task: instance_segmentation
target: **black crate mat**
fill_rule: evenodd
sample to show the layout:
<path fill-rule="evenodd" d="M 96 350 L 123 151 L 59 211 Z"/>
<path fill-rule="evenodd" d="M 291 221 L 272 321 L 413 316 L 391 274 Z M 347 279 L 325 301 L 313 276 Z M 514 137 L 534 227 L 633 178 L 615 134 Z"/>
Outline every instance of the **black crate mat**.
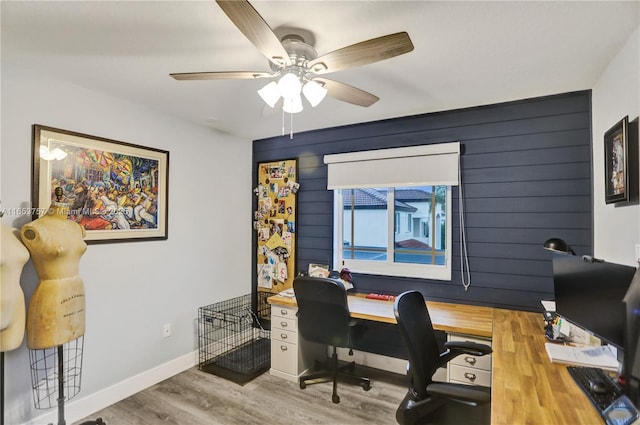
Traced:
<path fill-rule="evenodd" d="M 270 339 L 266 338 L 259 338 L 248 342 L 209 361 L 199 365 L 199 369 L 206 372 L 211 373 L 238 384 L 243 385 L 260 375 L 269 369 L 270 365 Z"/>

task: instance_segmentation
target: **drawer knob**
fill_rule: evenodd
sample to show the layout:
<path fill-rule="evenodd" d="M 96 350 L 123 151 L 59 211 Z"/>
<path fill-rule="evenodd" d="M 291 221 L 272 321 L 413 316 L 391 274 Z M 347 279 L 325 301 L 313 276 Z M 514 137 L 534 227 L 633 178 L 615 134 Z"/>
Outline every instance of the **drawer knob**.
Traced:
<path fill-rule="evenodd" d="M 282 344 L 280 348 L 281 350 L 282 351 L 287 351 L 288 347 L 283 345 Z"/>
<path fill-rule="evenodd" d="M 288 314 L 288 311 L 283 309 L 282 308 L 281 313 L 284 317 L 285 316 Z"/>
<path fill-rule="evenodd" d="M 465 356 L 464 360 L 468 363 L 472 365 L 474 365 L 476 362 L 477 361 L 475 357 L 469 356 Z"/>
<path fill-rule="evenodd" d="M 475 374 L 470 372 L 466 372 L 463 376 L 471 381 L 474 381 L 476 379 L 476 375 Z"/>
<path fill-rule="evenodd" d="M 287 339 L 288 335 L 283 333 L 281 333 L 281 339 Z"/>
<path fill-rule="evenodd" d="M 287 322 L 282 321 L 281 324 L 281 326 L 284 327 L 282 328 L 287 327 Z"/>

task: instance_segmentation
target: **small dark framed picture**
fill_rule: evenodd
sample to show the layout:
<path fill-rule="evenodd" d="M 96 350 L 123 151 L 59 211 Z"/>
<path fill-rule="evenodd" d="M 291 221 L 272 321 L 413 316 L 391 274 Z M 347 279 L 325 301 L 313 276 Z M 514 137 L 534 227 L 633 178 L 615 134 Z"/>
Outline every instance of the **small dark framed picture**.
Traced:
<path fill-rule="evenodd" d="M 604 138 L 605 160 L 605 200 L 606 204 L 625 202 L 629 202 L 629 160 L 628 117 L 627 115 L 605 133 Z"/>

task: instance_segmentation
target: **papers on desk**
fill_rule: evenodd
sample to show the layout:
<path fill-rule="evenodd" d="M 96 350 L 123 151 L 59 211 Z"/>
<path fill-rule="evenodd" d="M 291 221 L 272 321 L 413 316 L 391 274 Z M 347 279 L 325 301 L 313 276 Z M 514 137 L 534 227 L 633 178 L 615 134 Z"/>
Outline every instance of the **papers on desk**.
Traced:
<path fill-rule="evenodd" d="M 543 307 L 545 311 L 555 312 L 556 310 L 556 306 L 555 301 L 542 300 L 541 302 Z"/>
<path fill-rule="evenodd" d="M 546 350 L 551 362 L 599 368 L 611 371 L 618 371 L 619 365 L 616 356 L 608 346 L 589 346 L 583 347 L 569 346 L 551 343 L 545 343 Z"/>
<path fill-rule="evenodd" d="M 277 295 L 279 295 L 284 297 L 293 298 L 295 297 L 295 294 L 293 288 L 289 288 L 282 291 Z"/>

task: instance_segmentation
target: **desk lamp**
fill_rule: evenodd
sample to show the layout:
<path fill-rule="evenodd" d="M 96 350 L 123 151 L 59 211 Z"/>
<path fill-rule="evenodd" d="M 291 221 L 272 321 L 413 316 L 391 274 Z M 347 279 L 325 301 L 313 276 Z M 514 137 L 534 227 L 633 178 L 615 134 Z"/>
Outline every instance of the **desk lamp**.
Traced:
<path fill-rule="evenodd" d="M 552 238 L 547 240 L 544 244 L 544 248 L 551 251 L 558 252 L 566 254 L 577 255 L 572 248 L 567 242 L 562 239 L 558 238 Z"/>

